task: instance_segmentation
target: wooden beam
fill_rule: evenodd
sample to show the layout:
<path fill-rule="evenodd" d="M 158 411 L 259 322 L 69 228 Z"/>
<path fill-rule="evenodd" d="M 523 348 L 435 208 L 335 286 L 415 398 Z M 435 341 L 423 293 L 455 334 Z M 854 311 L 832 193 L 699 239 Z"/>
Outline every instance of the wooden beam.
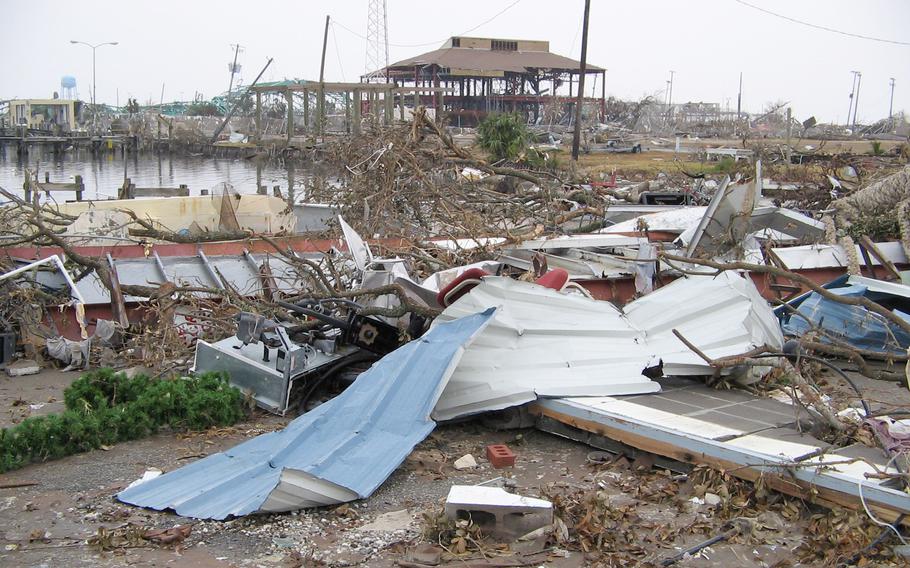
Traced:
<path fill-rule="evenodd" d="M 352 92 L 355 88 L 364 91 L 384 91 L 390 88 L 390 84 L 378 83 L 372 84 L 368 83 L 346 82 L 324 82 L 324 87 L 326 92 Z M 274 92 L 283 92 L 286 90 L 297 92 L 312 90 L 314 83 L 318 86 L 318 82 L 310 82 L 305 84 L 299 84 L 275 86 L 261 85 L 249 88 L 250 91 L 263 93 Z"/>
<path fill-rule="evenodd" d="M 673 459 L 684 463 L 704 464 L 750 482 L 761 480 L 769 487 L 782 493 L 801 498 L 807 498 L 812 494 L 811 502 L 827 507 L 841 506 L 860 511 L 863 505 L 857 496 L 819 485 L 799 478 L 812 475 L 813 467 L 796 475 L 788 475 L 788 471 L 782 467 L 780 472 L 772 471 L 773 463 L 760 466 L 751 464 L 746 466 L 739 462 L 703 452 L 697 452 L 650 437 L 644 429 L 632 427 L 630 423 L 620 425 L 609 424 L 570 415 L 534 402 L 529 408 L 529 414 L 536 416 L 545 416 L 566 425 L 602 436 L 637 449 Z M 867 493 L 866 505 L 879 517 L 892 522 L 903 512 L 882 503 L 873 503 Z M 901 523 L 910 527 L 910 515 Z M 820 466 L 814 476 L 825 475 Z"/>
<path fill-rule="evenodd" d="M 859 240 L 859 243 L 862 249 L 866 250 L 882 264 L 891 277 L 899 282 L 901 280 L 901 276 L 896 267 L 881 251 L 877 246 L 867 235 L 862 235 Z M 871 261 L 866 261 L 870 263 L 870 272 L 871 270 Z"/>

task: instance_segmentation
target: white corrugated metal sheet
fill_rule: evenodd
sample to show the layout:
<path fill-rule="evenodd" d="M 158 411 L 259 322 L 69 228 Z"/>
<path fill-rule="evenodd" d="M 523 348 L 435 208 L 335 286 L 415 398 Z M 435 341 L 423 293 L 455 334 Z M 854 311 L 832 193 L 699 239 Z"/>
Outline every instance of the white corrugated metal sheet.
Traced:
<path fill-rule="evenodd" d="M 597 231 L 604 234 L 638 232 L 641 222 L 646 223 L 649 230 L 653 231 L 676 232 L 681 233 L 690 227 L 697 224 L 703 217 L 708 207 L 704 206 L 692 206 L 642 215 Z"/>
<path fill-rule="evenodd" d="M 825 268 L 847 267 L 848 261 L 844 249 L 839 245 L 818 244 L 813 245 L 773 248 L 773 252 L 780 258 L 786 268 L 790 270 L 801 270 Z M 880 242 L 875 245 L 887 259 L 897 264 L 910 264 L 910 259 L 905 255 L 900 242 Z M 860 265 L 866 265 L 860 252 L 860 246 L 856 245 L 857 255 Z M 872 257 L 872 264 L 876 266 L 882 265 L 876 258 Z"/>
<path fill-rule="evenodd" d="M 710 374 L 712 370 L 671 333 L 674 327 L 713 358 L 738 354 L 765 343 L 779 348 L 783 341 L 777 321 L 766 302 L 761 298 L 751 281 L 734 273 L 724 273 L 716 277 L 684 277 L 636 301 L 621 311 L 610 303 L 548 289 L 541 286 L 500 277 L 489 277 L 443 312 L 437 321 L 447 321 L 490 307 L 498 307 L 494 320 L 467 350 L 432 414 L 441 420 L 512 406 L 543 397 L 623 395 L 659 391 L 659 385 L 642 375 L 642 370 L 663 361 L 666 374 L 695 375 Z"/>
<path fill-rule="evenodd" d="M 514 248 L 526 250 L 539 250 L 598 247 L 617 247 L 638 246 L 643 242 L 647 242 L 647 239 L 636 237 L 630 237 L 622 235 L 600 234 L 582 234 L 578 235 L 565 235 L 524 241 Z"/>

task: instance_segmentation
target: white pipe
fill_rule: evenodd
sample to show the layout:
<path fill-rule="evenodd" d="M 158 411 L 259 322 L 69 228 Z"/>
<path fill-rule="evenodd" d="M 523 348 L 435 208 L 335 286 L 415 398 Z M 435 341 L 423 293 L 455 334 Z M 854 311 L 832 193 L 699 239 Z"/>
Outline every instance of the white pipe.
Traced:
<path fill-rule="evenodd" d="M 0 281 L 17 275 L 44 264 L 54 263 L 62 274 L 71 289 L 71 293 L 77 300 L 75 303 L 76 317 L 81 329 L 81 335 L 83 339 L 88 337 L 85 325 L 85 320 L 84 309 L 85 301 L 72 278 L 66 269 L 62 260 L 58 255 L 55 254 L 0 275 Z"/>

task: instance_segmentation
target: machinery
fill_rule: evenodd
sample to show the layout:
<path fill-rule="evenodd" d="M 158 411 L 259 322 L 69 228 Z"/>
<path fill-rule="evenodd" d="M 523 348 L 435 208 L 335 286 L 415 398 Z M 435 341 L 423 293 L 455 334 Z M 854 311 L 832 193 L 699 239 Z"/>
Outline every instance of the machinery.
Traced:
<path fill-rule="evenodd" d="M 237 331 L 235 335 L 213 343 L 198 340 L 193 372 L 222 371 L 229 373 L 231 384 L 251 396 L 260 407 L 283 416 L 290 411 L 305 412 L 316 391 L 329 380 L 343 375 L 345 370 L 370 363 L 397 348 L 407 336 L 399 332 L 398 328 L 378 319 L 359 314 L 363 307 L 348 300 L 307 300 L 298 304 L 279 302 L 282 307 L 317 321 L 315 326 L 303 333 L 294 331 L 293 325 L 271 320 L 256 314 L 244 312 L 237 317 Z"/>

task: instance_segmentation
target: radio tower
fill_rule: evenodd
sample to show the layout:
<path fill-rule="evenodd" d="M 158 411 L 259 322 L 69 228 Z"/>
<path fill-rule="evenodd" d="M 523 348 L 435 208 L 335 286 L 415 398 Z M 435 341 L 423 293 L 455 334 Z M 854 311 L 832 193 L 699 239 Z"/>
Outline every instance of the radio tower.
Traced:
<path fill-rule="evenodd" d="M 386 0 L 370 0 L 368 10 L 366 60 L 365 78 L 367 82 L 387 82 L 385 70 L 389 63 L 389 56 L 387 26 Z"/>

